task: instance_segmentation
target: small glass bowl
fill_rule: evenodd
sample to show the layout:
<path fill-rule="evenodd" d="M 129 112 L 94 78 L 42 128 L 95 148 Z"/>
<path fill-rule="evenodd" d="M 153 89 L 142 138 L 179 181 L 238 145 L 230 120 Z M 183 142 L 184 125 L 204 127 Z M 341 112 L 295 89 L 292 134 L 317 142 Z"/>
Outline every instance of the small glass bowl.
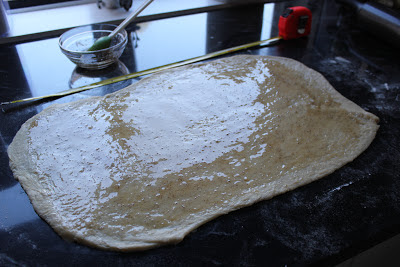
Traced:
<path fill-rule="evenodd" d="M 83 68 L 90 69 L 103 69 L 117 61 L 125 49 L 127 42 L 127 32 L 124 30 L 120 31 L 112 40 L 109 48 L 95 51 L 86 51 L 92 46 L 95 41 L 101 37 L 109 35 L 117 26 L 108 24 L 96 24 L 74 28 L 62 34 L 59 39 L 59 46 L 62 52 L 74 63 Z"/>

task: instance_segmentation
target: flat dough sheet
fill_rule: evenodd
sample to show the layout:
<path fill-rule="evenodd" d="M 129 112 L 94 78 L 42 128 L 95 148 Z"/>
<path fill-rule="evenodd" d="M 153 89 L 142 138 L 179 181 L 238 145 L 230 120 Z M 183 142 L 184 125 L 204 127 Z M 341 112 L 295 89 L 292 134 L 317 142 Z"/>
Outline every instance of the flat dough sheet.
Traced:
<path fill-rule="evenodd" d="M 20 129 L 8 150 L 11 168 L 30 198 L 37 213 L 53 227 L 62 237 L 100 248 L 125 251 L 146 249 L 182 240 L 185 235 L 200 225 L 220 215 L 277 195 L 323 177 L 354 159 L 369 146 L 376 134 L 378 119 L 341 95 L 317 72 L 292 59 L 260 56 L 234 56 L 196 65 L 185 66 L 155 74 L 117 92 L 101 97 L 95 97 L 65 104 L 52 105 L 26 122 Z"/>

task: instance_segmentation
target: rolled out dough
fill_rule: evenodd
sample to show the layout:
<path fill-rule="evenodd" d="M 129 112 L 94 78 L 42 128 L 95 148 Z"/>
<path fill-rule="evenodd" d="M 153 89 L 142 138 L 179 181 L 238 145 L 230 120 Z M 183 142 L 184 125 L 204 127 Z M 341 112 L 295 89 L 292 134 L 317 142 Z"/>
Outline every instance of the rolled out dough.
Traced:
<path fill-rule="evenodd" d="M 146 249 L 182 240 L 185 235 L 200 225 L 220 215 L 277 195 L 323 177 L 356 158 L 372 141 L 378 128 L 378 118 L 342 96 L 318 73 L 291 59 L 259 56 L 235 56 L 201 64 L 182 67 L 155 74 L 120 91 L 101 97 L 95 97 L 65 104 L 53 105 L 24 123 L 9 148 L 10 166 L 30 198 L 37 213 L 53 227 L 62 237 L 100 248 L 125 251 Z"/>

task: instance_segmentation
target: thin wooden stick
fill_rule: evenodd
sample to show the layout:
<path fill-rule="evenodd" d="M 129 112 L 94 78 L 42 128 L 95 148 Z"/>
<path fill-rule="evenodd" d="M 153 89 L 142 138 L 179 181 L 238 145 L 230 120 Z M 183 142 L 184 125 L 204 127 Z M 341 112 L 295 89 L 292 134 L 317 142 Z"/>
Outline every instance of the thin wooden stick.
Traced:
<path fill-rule="evenodd" d="M 280 37 L 275 37 L 270 39 L 259 41 L 254 42 L 218 51 L 214 52 L 201 56 L 157 67 L 125 75 L 112 78 L 91 84 L 71 89 L 57 93 L 47 95 L 28 98 L 6 102 L 0 103 L 0 105 L 7 105 L 11 104 L 24 102 L 44 99 L 48 98 L 61 97 L 81 92 L 102 86 L 146 75 L 177 67 L 205 60 L 219 56 L 224 55 L 235 52 L 245 49 L 261 45 L 269 45 L 273 44 L 283 38 Z"/>

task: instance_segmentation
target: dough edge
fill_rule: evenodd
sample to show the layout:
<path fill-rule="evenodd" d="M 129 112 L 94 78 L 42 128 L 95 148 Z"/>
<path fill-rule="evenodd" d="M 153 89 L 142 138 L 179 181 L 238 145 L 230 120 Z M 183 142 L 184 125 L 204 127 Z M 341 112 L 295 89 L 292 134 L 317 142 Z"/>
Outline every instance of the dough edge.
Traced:
<path fill-rule="evenodd" d="M 379 118 L 363 109 L 337 92 L 321 74 L 314 70 L 295 60 L 281 57 L 269 56 L 240 55 L 214 60 L 219 61 L 230 60 L 234 62 L 258 58 L 263 58 L 279 62 L 294 71 L 302 71 L 307 82 L 314 84 L 331 95 L 336 102 L 340 103 L 342 108 L 354 114 L 363 121 L 363 142 L 359 142 L 358 147 L 339 163 L 332 165 L 328 163 L 311 177 L 299 180 L 295 177 L 283 177 L 279 181 L 275 181 L 264 188 L 253 188 L 253 192 L 259 190 L 256 194 L 247 194 L 243 197 L 239 197 L 227 208 L 221 208 L 198 218 L 192 219 L 179 226 L 179 232 L 173 227 L 169 231 L 165 230 L 165 234 L 157 242 L 142 240 L 115 240 L 107 236 L 80 236 L 72 229 L 65 228 L 62 219 L 46 196 L 50 192 L 43 192 L 38 185 L 33 162 L 30 158 L 25 156 L 28 152 L 28 143 L 27 138 L 29 131 L 29 127 L 37 118 L 45 116 L 57 109 L 70 109 L 88 103 L 99 101 L 104 97 L 112 97 L 139 86 L 143 82 L 156 78 L 161 74 L 167 72 L 171 73 L 200 65 L 207 64 L 208 62 L 180 67 L 154 74 L 144 78 L 138 82 L 116 92 L 103 96 L 84 99 L 69 103 L 51 105 L 25 122 L 15 136 L 13 141 L 8 148 L 11 168 L 15 177 L 21 184 L 28 195 L 35 210 L 59 235 L 68 240 L 74 241 L 102 249 L 121 251 L 133 251 L 144 250 L 167 244 L 178 243 L 190 232 L 202 225 L 220 216 L 263 200 L 267 200 L 284 193 L 317 180 L 331 173 L 350 162 L 364 152 L 373 140 L 379 127 Z"/>

